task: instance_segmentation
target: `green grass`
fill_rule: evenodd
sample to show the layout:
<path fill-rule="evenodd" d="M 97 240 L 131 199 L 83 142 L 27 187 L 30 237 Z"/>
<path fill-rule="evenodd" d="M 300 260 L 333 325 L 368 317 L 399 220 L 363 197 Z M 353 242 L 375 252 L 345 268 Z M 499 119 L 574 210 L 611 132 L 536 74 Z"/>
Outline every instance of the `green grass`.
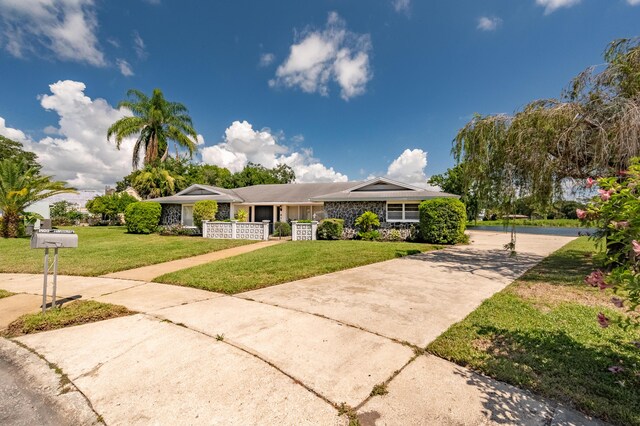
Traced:
<path fill-rule="evenodd" d="M 58 329 L 66 327 L 90 323 L 99 321 L 133 314 L 133 312 L 122 306 L 92 301 L 83 301 L 79 300 L 64 305 L 60 308 L 50 309 L 44 313 L 27 314 L 20 317 L 11 323 L 3 333 L 4 337 L 15 337 L 23 335 Z"/>
<path fill-rule="evenodd" d="M 144 235 L 127 234 L 125 227 L 71 227 L 78 235 L 79 240 L 77 249 L 60 249 L 59 273 L 70 275 L 97 276 L 105 274 L 202 254 L 251 243 L 244 240 L 219 240 L 182 236 L 161 236 L 156 234 Z M 43 273 L 43 250 L 32 250 L 29 246 L 30 242 L 28 238 L 12 239 L 0 239 L 0 273 Z"/>
<path fill-rule="evenodd" d="M 347 241 L 308 241 L 304 242 L 289 242 L 269 247 L 238 256 L 183 270 L 158 277 L 154 281 L 187 286 L 231 294 L 351 268 L 435 249 L 432 245 L 401 242 L 397 243 L 387 242 Z"/>
<path fill-rule="evenodd" d="M 526 219 L 515 219 L 509 221 L 509 226 L 513 225 L 518 226 L 545 227 L 581 227 L 581 221 L 574 219 L 532 219 L 534 220 Z M 493 221 L 484 221 L 470 222 L 467 227 L 472 229 L 475 226 L 488 226 L 503 227 L 505 222 L 502 220 L 495 220 Z"/>
<path fill-rule="evenodd" d="M 15 294 L 8 291 L 0 289 L 0 299 L 8 297 L 13 295 Z"/>
<path fill-rule="evenodd" d="M 609 300 L 612 295 L 584 285 L 583 278 L 592 270 L 591 254 L 595 248 L 592 242 L 583 237 L 572 242 L 549 257 L 506 289 L 487 300 L 464 320 L 454 325 L 427 347 L 428 352 L 476 370 L 495 378 L 532 391 L 549 398 L 566 403 L 584 412 L 616 424 L 625 425 L 640 425 L 640 350 L 631 343 L 640 339 L 640 333 L 633 331 L 626 332 L 615 325 L 603 330 L 596 322 L 597 312 L 604 312 L 611 317 L 625 315 L 620 311 L 613 310 Z M 624 372 L 612 374 L 607 368 L 615 365 L 623 366 Z"/>

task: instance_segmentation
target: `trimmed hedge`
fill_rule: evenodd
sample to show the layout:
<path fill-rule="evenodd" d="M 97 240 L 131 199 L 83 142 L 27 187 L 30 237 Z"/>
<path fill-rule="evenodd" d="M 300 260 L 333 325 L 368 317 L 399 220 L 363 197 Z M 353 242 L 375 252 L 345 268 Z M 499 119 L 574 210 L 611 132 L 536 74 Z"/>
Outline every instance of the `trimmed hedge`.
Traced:
<path fill-rule="evenodd" d="M 193 223 L 198 229 L 202 229 L 202 221 L 214 221 L 218 210 L 218 206 L 216 200 L 201 200 L 203 201 L 198 201 L 194 204 L 193 213 Z"/>
<path fill-rule="evenodd" d="M 323 220 L 318 224 L 317 233 L 317 238 L 321 240 L 337 240 L 341 239 L 344 227 L 344 219 L 329 218 Z"/>
<path fill-rule="evenodd" d="M 154 202 L 136 202 L 128 205 L 125 210 L 125 220 L 127 229 L 129 233 L 142 234 L 149 234 L 155 232 L 158 228 L 159 223 L 161 216 L 161 204 Z"/>
<path fill-rule="evenodd" d="M 291 236 L 291 234 L 292 230 L 290 225 L 286 222 L 277 222 L 275 223 L 274 224 L 274 230 L 273 235 L 276 236 L 282 237 Z"/>
<path fill-rule="evenodd" d="M 467 218 L 465 205 L 459 200 L 455 198 L 437 198 L 422 202 L 419 207 L 420 213 L 420 226 L 421 236 L 426 243 L 441 244 L 455 244 L 464 241 Z"/>

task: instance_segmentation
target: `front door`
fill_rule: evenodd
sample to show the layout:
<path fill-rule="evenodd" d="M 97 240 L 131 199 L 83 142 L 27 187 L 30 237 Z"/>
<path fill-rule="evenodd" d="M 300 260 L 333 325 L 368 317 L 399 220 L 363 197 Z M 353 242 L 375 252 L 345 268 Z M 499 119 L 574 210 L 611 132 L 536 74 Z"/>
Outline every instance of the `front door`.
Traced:
<path fill-rule="evenodd" d="M 273 231 L 273 206 L 255 206 L 255 215 L 254 222 L 260 222 L 264 220 L 269 220 L 270 222 L 269 229 L 270 227 L 270 233 L 274 232 Z"/>

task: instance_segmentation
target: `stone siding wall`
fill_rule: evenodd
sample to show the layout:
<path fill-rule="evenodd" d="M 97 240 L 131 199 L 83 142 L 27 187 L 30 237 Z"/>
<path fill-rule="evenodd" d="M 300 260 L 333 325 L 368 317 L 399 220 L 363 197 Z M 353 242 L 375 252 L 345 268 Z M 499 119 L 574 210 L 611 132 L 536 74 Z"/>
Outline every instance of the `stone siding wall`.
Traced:
<path fill-rule="evenodd" d="M 382 240 L 388 240 L 396 238 L 402 240 L 413 240 L 417 238 L 419 223 L 393 222 L 386 222 L 386 203 L 381 200 L 376 202 L 326 202 L 324 207 L 327 218 L 337 218 L 344 219 L 344 229 L 342 239 L 351 239 L 355 238 L 357 231 L 355 228 L 355 220 L 366 211 L 370 211 L 378 215 L 381 224 L 379 230 Z"/>
<path fill-rule="evenodd" d="M 355 220 L 365 212 L 370 211 L 376 214 L 382 223 L 386 218 L 386 203 L 383 201 L 360 202 L 362 201 L 349 201 L 345 202 L 325 202 L 324 209 L 327 218 L 338 218 L 344 220 L 344 228 L 355 228 Z"/>
<path fill-rule="evenodd" d="M 221 221 L 231 219 L 230 214 L 230 203 L 218 203 L 218 210 L 216 214 L 216 220 Z"/>
<path fill-rule="evenodd" d="M 182 208 L 180 204 L 161 204 L 161 214 L 160 225 L 166 226 L 171 225 L 177 225 L 181 224 L 181 216 Z"/>

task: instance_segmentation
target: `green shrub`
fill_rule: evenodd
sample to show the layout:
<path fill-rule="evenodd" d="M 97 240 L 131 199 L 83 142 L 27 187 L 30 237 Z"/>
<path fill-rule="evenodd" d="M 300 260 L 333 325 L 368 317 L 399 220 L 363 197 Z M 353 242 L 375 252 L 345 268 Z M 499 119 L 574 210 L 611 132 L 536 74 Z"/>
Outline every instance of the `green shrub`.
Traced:
<path fill-rule="evenodd" d="M 286 236 L 291 236 L 291 231 L 292 233 L 291 226 L 286 222 L 276 222 L 274 225 L 274 231 L 273 235 L 281 237 Z"/>
<path fill-rule="evenodd" d="M 344 223 L 343 219 L 329 218 L 321 221 L 318 226 L 317 231 L 317 238 L 321 240 L 336 240 L 341 239 L 343 233 Z"/>
<path fill-rule="evenodd" d="M 366 211 L 359 217 L 355 220 L 355 225 L 358 230 L 357 237 L 363 239 L 379 239 L 379 233 L 371 233 L 376 230 L 380 225 L 379 217 L 374 213 L 370 211 Z"/>
<path fill-rule="evenodd" d="M 193 209 L 193 223 L 198 229 L 202 229 L 202 221 L 211 221 L 215 220 L 216 214 L 218 210 L 218 206 L 216 200 L 203 200 L 195 202 Z"/>
<path fill-rule="evenodd" d="M 361 240 L 370 241 L 377 241 L 381 239 L 381 237 L 379 231 L 375 230 L 371 230 L 371 231 L 362 232 L 362 231 L 358 232 L 358 236 Z"/>
<path fill-rule="evenodd" d="M 142 234 L 148 234 L 156 231 L 157 230 L 161 215 L 161 204 L 154 202 L 136 202 L 128 205 L 125 210 L 125 216 L 126 226 L 129 233 Z"/>
<path fill-rule="evenodd" d="M 239 209 L 235 214 L 235 219 L 239 221 L 240 222 L 247 222 L 248 220 L 248 215 L 247 211 L 243 209 Z"/>
<path fill-rule="evenodd" d="M 467 218 L 465 205 L 459 200 L 455 198 L 437 198 L 422 202 L 419 207 L 420 211 L 420 229 L 422 237 L 427 243 L 442 244 L 455 244 L 464 240 L 464 233 L 466 226 Z"/>

